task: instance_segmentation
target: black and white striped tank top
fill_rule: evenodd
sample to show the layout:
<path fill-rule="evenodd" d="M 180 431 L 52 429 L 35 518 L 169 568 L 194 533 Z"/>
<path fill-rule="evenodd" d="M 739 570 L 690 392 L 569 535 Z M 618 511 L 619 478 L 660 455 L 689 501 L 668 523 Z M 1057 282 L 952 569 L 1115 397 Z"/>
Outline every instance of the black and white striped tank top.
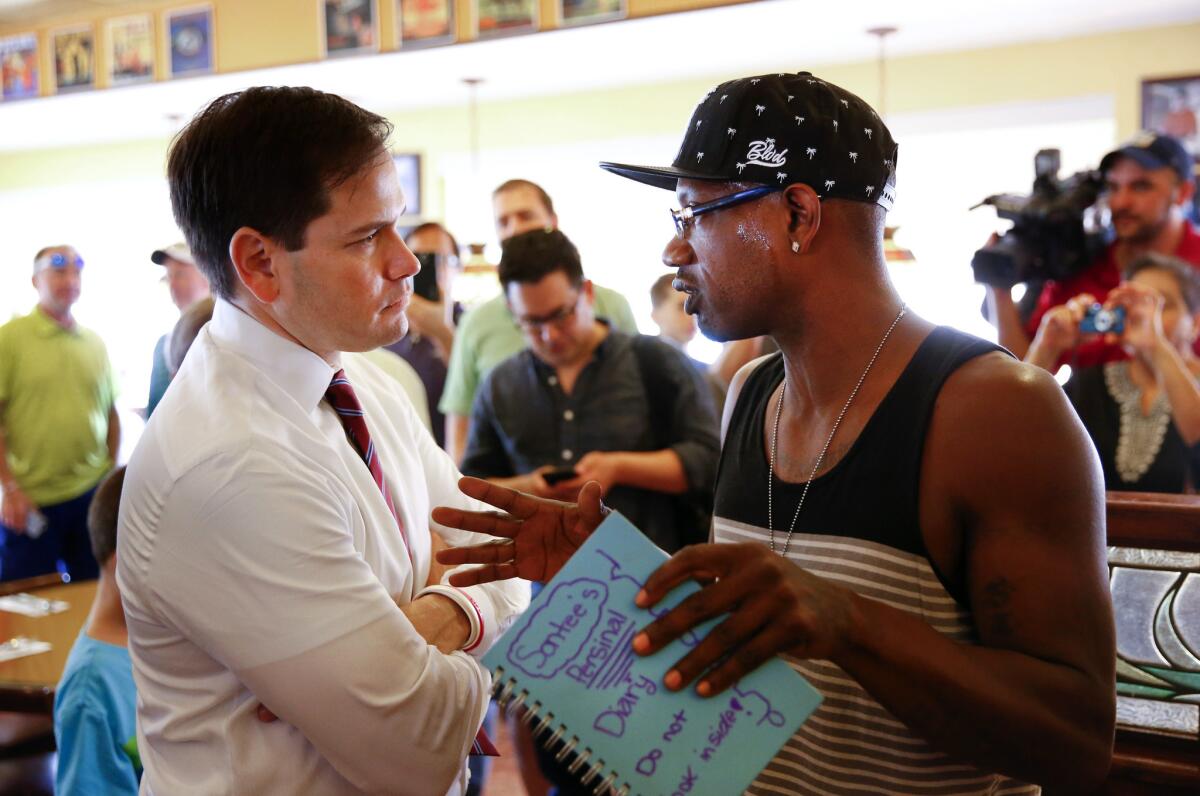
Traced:
<path fill-rule="evenodd" d="M 915 616 L 949 637 L 968 644 L 976 641 L 972 617 L 962 602 L 950 593 L 928 556 L 919 526 L 918 497 L 924 439 L 937 395 L 948 376 L 970 359 L 1001 348 L 943 326 L 929 334 L 841 461 L 812 483 L 788 550 L 788 559 L 815 574 Z M 935 750 L 888 711 L 841 669 L 826 660 L 788 660 L 824 696 L 824 701 L 749 788 L 747 794 L 1038 794 L 1039 788 L 983 771 Z M 768 543 L 766 503 L 768 463 L 764 449 L 763 425 L 770 396 L 783 379 L 782 357 L 778 354 L 762 363 L 750 376 L 739 395 L 723 447 L 716 487 L 714 529 L 716 541 Z M 804 484 L 783 484 L 775 480 L 776 517 L 791 518 Z"/>

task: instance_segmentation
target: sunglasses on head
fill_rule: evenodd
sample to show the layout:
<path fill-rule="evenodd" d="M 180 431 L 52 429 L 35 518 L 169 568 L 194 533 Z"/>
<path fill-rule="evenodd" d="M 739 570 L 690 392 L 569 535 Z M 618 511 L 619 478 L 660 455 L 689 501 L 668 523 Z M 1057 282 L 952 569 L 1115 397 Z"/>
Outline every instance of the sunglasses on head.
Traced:
<path fill-rule="evenodd" d="M 43 267 L 62 268 L 68 265 L 73 265 L 77 268 L 82 269 L 84 265 L 84 261 L 81 256 L 76 255 L 69 257 L 59 252 L 55 252 L 43 259 Z"/>

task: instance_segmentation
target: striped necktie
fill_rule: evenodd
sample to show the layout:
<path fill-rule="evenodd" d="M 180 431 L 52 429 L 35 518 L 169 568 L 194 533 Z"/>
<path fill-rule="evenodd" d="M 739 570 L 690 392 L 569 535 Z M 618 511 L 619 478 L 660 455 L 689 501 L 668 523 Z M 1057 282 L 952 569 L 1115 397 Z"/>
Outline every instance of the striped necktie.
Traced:
<path fill-rule="evenodd" d="M 374 481 L 383 494 L 386 503 L 397 524 L 407 549 L 408 547 L 407 533 L 402 520 L 396 509 L 389 489 L 383 475 L 382 465 L 369 432 L 363 409 L 343 370 L 337 370 L 325 394 L 325 398 L 338 415 L 349 439 L 365 462 Z"/>
<path fill-rule="evenodd" d="M 325 398 L 338 415 L 349 439 L 363 460 L 382 494 L 400 532 L 409 555 L 414 577 L 416 570 L 404 525 L 396 509 L 386 482 L 378 453 L 371 438 L 362 407 L 343 370 L 337 370 L 325 394 Z M 487 736 L 484 730 L 480 728 L 470 750 L 471 755 L 499 756 L 499 752 Z"/>

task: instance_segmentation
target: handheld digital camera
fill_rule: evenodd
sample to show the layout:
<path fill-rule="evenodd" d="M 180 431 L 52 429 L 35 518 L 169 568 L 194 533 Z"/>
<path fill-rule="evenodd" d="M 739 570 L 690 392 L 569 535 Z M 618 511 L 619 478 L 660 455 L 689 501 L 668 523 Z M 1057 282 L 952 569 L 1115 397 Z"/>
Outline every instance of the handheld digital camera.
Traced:
<path fill-rule="evenodd" d="M 1080 323 L 1080 331 L 1086 333 L 1094 333 L 1103 334 L 1108 333 L 1119 334 L 1123 332 L 1126 314 L 1125 308 L 1118 306 L 1111 309 L 1105 309 L 1101 304 L 1097 303 L 1088 309 Z"/>

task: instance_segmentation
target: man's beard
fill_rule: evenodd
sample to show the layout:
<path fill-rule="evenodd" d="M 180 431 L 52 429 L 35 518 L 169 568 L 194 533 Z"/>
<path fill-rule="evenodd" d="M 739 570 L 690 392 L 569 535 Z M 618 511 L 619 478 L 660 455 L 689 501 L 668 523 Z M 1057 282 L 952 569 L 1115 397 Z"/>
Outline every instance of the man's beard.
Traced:
<path fill-rule="evenodd" d="M 1135 245 L 1146 245 L 1152 242 L 1165 229 L 1169 222 L 1170 218 L 1168 217 L 1156 223 L 1138 223 L 1135 229 L 1131 234 L 1123 235 L 1118 235 L 1118 239 L 1123 243 Z"/>

